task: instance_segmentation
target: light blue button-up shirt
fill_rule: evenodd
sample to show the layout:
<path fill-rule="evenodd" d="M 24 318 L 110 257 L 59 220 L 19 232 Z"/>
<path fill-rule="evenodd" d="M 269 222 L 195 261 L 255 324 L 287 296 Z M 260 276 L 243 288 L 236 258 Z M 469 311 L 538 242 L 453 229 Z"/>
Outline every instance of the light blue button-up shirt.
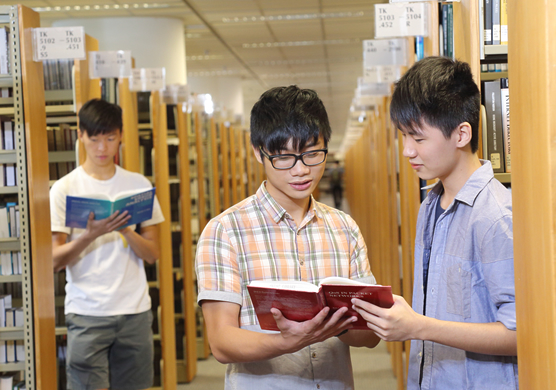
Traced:
<path fill-rule="evenodd" d="M 515 297 L 513 255 L 513 236 L 511 192 L 495 179 L 490 162 L 481 160 L 483 165 L 472 175 L 451 204 L 435 223 L 435 207 L 442 191 L 442 184 L 438 183 L 429 193 L 420 208 L 417 225 L 413 303 L 413 310 L 422 314 L 426 308 L 426 315 L 441 320 L 472 323 L 502 322 L 509 330 L 516 330 Z M 432 342 L 413 340 L 411 346 L 408 389 L 491 390 L 518 389 L 517 357 L 495 356 L 473 353 Z M 428 282 L 425 301 L 423 277 L 423 261 L 427 256 L 429 260 Z M 420 386 L 421 365 L 423 360 L 422 381 Z"/>

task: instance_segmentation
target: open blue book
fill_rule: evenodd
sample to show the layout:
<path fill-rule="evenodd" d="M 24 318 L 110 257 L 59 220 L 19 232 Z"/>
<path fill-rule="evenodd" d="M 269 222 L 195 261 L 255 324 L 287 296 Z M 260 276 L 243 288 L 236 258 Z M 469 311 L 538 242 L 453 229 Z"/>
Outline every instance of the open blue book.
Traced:
<path fill-rule="evenodd" d="M 121 192 L 116 197 L 111 198 L 104 194 L 93 194 L 86 197 L 66 196 L 66 227 L 86 229 L 89 213 L 93 212 L 95 216 L 95 220 L 105 219 L 117 211 L 123 212 L 127 210 L 131 217 L 127 224 L 122 227 L 141 223 L 152 218 L 152 214 L 155 194 L 155 187 L 147 190 L 140 190 Z"/>

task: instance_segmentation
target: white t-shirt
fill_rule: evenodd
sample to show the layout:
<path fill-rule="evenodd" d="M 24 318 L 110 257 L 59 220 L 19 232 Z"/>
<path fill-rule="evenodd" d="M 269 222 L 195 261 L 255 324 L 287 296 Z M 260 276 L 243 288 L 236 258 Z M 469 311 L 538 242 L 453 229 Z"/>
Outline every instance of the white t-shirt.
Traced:
<path fill-rule="evenodd" d="M 150 309 L 151 304 L 143 261 L 133 251 L 119 232 L 112 232 L 100 236 L 79 255 L 79 260 L 72 265 L 66 267 L 66 286 L 65 313 L 95 316 L 108 316 L 140 313 Z M 84 196 L 88 194 L 101 193 L 113 196 L 123 191 L 146 189 L 152 188 L 151 183 L 143 176 L 116 166 L 116 174 L 108 180 L 98 180 L 88 175 L 80 166 L 56 182 L 50 190 L 51 230 L 68 234 L 70 241 L 75 239 L 85 231 L 83 229 L 65 227 L 66 195 Z M 143 227 L 157 224 L 165 220 L 157 200 L 155 196 L 152 219 L 141 223 Z M 135 224 L 130 227 L 135 230 Z"/>

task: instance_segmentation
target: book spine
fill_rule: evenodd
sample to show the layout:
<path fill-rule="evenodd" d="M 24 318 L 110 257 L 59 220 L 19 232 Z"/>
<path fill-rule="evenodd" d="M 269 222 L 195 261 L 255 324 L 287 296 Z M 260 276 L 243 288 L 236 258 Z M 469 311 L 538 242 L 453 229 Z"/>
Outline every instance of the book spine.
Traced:
<path fill-rule="evenodd" d="M 503 138 L 502 132 L 501 113 L 500 80 L 494 80 L 496 81 L 485 82 L 484 88 L 485 96 L 485 107 L 487 115 L 487 159 L 491 161 L 494 173 L 504 173 L 504 167 Z"/>
<path fill-rule="evenodd" d="M 509 83 L 508 78 L 503 78 L 500 80 L 501 84 L 501 104 L 502 116 L 503 138 L 504 142 L 505 164 L 505 170 L 507 173 L 511 173 L 511 159 L 510 136 L 510 110 Z"/>
<path fill-rule="evenodd" d="M 508 15 L 507 10 L 508 4 L 508 0 L 501 0 L 500 13 L 500 40 L 502 45 L 507 45 L 508 43 Z"/>
<path fill-rule="evenodd" d="M 443 37 L 443 41 L 442 43 L 444 56 L 448 56 L 448 5 L 443 3 L 442 8 L 442 15 Z"/>
<path fill-rule="evenodd" d="M 454 44 L 453 23 L 453 4 L 449 3 L 448 6 L 448 50 L 447 57 L 454 59 Z"/>
<path fill-rule="evenodd" d="M 492 2 L 492 44 L 495 45 L 500 45 L 501 41 L 500 40 L 500 0 L 491 0 Z"/>
<path fill-rule="evenodd" d="M 484 41 L 485 45 L 493 45 L 492 34 L 493 23 L 492 16 L 492 0 L 484 0 Z"/>

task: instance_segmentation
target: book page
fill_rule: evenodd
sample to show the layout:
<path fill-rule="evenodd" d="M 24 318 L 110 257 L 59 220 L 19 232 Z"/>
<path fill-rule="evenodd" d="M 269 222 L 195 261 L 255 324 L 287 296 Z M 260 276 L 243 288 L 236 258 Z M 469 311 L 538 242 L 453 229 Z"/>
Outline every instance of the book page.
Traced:
<path fill-rule="evenodd" d="M 259 280 L 257 281 L 253 281 L 248 285 L 255 287 L 271 288 L 276 289 L 288 290 L 297 291 L 318 292 L 319 288 L 316 285 L 303 281 L 288 280 L 284 281 Z"/>
<path fill-rule="evenodd" d="M 365 283 L 354 280 L 348 278 L 338 277 L 327 277 L 321 281 L 319 285 L 325 285 L 323 284 L 330 285 L 361 285 L 365 286 L 370 284 L 366 283 Z"/>
<path fill-rule="evenodd" d="M 143 188 L 141 189 L 125 191 L 119 193 L 111 200 L 115 201 L 129 197 L 130 197 L 137 194 L 149 191 L 152 188 Z"/>

